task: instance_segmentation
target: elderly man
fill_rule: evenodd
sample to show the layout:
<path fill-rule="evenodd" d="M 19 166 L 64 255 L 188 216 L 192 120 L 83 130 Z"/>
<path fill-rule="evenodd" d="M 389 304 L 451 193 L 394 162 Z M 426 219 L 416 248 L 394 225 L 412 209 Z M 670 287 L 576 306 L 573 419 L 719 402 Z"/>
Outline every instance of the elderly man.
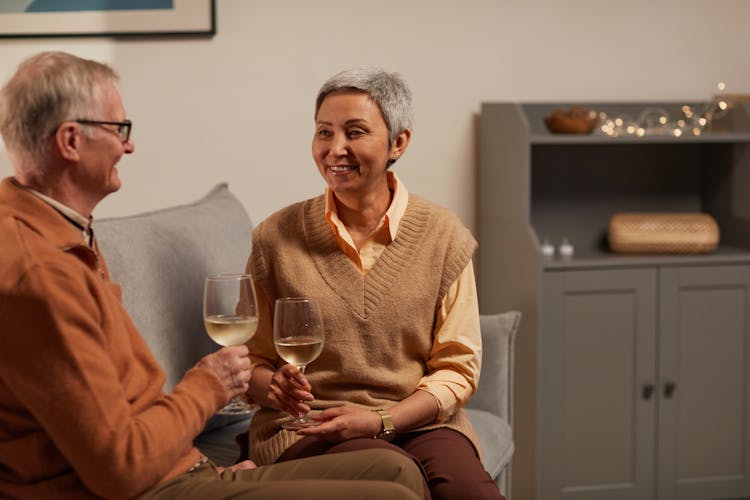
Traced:
<path fill-rule="evenodd" d="M 123 155 L 133 153 L 132 128 L 116 86 L 117 76 L 109 66 L 60 52 L 47 52 L 32 57 L 22 64 L 0 92 L 0 129 L 16 175 L 0 182 L 0 478 L 0 498 L 133 498 L 413 498 L 422 497 L 423 479 L 413 462 L 391 453 L 341 454 L 260 468 L 246 461 L 224 470 L 213 466 L 191 443 L 209 417 L 233 396 L 247 392 L 250 375 L 246 346 L 226 347 L 201 359 L 167 395 L 162 392 L 164 375 L 120 303 L 119 287 L 111 281 L 91 228 L 92 212 L 99 201 L 122 186 L 116 166 Z"/>

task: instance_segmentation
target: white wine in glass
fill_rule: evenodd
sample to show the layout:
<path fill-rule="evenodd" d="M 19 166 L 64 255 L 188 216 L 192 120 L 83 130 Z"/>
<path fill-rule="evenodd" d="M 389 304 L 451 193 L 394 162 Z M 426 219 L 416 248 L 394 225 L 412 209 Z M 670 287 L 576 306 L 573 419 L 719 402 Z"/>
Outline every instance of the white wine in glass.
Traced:
<path fill-rule="evenodd" d="M 302 297 L 276 299 L 273 326 L 274 342 L 276 350 L 280 357 L 287 362 L 294 365 L 304 374 L 307 365 L 316 359 L 322 353 L 324 341 L 324 332 L 322 316 L 318 303 L 314 299 Z M 296 417 L 283 422 L 281 427 L 292 430 L 319 425 L 315 421 L 307 418 L 306 414 L 300 414 Z"/>
<path fill-rule="evenodd" d="M 276 349 L 280 357 L 289 363 L 293 364 L 298 367 L 304 367 L 318 357 L 322 351 L 323 347 L 323 339 L 310 336 L 301 336 L 299 337 L 289 337 L 278 339 L 275 343 Z"/>
<path fill-rule="evenodd" d="M 258 320 L 257 317 L 247 317 L 239 315 L 215 315 L 205 318 L 204 323 L 209 336 L 213 341 L 222 346 L 240 345 L 250 340 L 257 329 Z"/>
<path fill-rule="evenodd" d="M 205 282 L 203 314 L 205 327 L 209 336 L 213 341 L 222 346 L 241 345 L 250 340 L 257 330 L 258 321 L 251 277 L 246 274 L 221 274 L 207 277 Z M 227 415 L 248 414 L 257 408 L 247 403 L 238 395 L 217 413 Z"/>

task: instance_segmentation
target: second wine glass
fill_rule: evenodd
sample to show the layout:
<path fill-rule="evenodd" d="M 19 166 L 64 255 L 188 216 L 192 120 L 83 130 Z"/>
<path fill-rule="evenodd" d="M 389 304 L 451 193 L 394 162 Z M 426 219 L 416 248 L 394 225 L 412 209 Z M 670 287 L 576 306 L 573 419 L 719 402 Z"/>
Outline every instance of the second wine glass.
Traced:
<path fill-rule="evenodd" d="M 276 350 L 280 357 L 287 362 L 294 365 L 304 374 L 307 365 L 316 359 L 323 351 L 324 335 L 323 320 L 319 305 L 313 298 L 299 297 L 276 299 L 275 305 L 273 326 L 274 342 Z M 317 425 L 316 421 L 308 419 L 306 414 L 301 413 L 295 418 L 282 423 L 283 428 L 293 430 Z"/>

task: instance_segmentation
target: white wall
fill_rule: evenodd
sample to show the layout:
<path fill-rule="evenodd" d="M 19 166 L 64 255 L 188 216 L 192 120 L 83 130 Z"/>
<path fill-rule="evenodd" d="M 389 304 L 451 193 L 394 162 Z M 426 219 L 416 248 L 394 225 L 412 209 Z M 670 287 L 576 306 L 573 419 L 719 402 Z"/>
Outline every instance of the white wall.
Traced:
<path fill-rule="evenodd" d="M 482 100 L 550 101 L 601 100 L 703 100 L 713 94 L 717 81 L 727 81 L 729 91 L 750 93 L 750 70 L 746 51 L 750 44 L 750 2 L 743 0 L 466 0 L 382 0 L 378 2 L 286 0 L 273 1 L 217 0 L 217 35 L 209 39 L 0 39 L 0 78 L 7 79 L 21 59 L 40 50 L 58 49 L 113 63 L 122 75 L 121 92 L 133 123 L 136 153 L 119 164 L 125 188 L 100 204 L 96 216 L 120 215 L 195 200 L 218 181 L 228 181 L 256 222 L 288 203 L 320 193 L 324 187 L 310 158 L 313 100 L 321 82 L 338 70 L 359 65 L 377 65 L 403 73 L 415 92 L 417 121 L 411 148 L 395 168 L 410 189 L 456 211 L 466 224 L 475 229 L 476 117 Z M 6 154 L 0 148 L 0 176 L 12 172 Z"/>

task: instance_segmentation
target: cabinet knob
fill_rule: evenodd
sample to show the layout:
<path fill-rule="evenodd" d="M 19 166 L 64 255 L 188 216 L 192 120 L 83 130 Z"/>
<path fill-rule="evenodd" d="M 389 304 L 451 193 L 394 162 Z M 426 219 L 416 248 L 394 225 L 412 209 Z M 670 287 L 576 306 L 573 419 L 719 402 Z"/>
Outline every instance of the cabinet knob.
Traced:
<path fill-rule="evenodd" d="M 665 398 L 671 398 L 671 397 L 674 393 L 676 389 L 676 383 L 674 382 L 668 382 L 664 384 L 664 394 Z"/>
<path fill-rule="evenodd" d="M 649 400 L 651 397 L 653 393 L 655 388 L 653 384 L 645 384 L 642 389 L 642 398 L 645 400 Z"/>

